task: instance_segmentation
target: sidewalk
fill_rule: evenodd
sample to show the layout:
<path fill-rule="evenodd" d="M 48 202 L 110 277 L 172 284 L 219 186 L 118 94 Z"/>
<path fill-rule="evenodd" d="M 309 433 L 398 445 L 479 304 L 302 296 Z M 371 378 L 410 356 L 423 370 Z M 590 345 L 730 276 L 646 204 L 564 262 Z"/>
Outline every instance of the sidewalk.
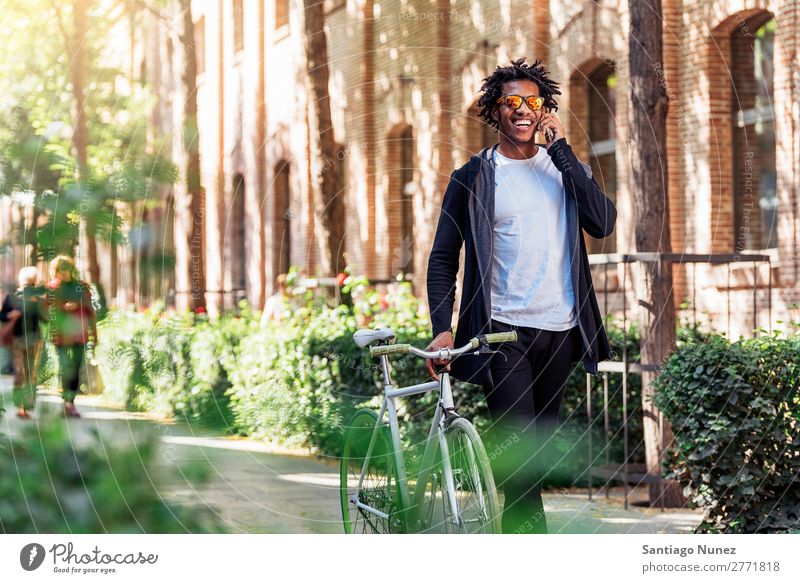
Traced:
<path fill-rule="evenodd" d="M 211 481 L 199 488 L 175 471 L 162 492 L 165 498 L 190 506 L 201 505 L 213 508 L 223 523 L 234 533 L 342 533 L 339 503 L 338 460 L 292 453 L 259 441 L 233 438 L 198 430 L 187 424 L 171 422 L 106 406 L 96 397 L 78 397 L 76 403 L 83 418 L 69 421 L 72 438 L 77 443 L 91 440 L 91 430 L 96 429 L 103 440 L 118 444 L 134 444 L 142 432 L 157 432 L 161 437 L 160 459 L 165 468 L 179 468 L 181 464 L 197 460 L 207 461 L 212 470 Z M 702 512 L 689 510 L 667 511 L 630 506 L 624 510 L 621 489 L 612 489 L 610 500 L 596 491 L 593 501 L 589 501 L 585 490 L 545 493 L 544 498 L 549 527 L 552 533 L 688 533 L 700 522 Z M 11 398 L 9 376 L 0 379 L 0 405 L 7 410 L 0 423 L 0 440 L 17 433 L 24 422 L 16 418 Z M 55 394 L 40 393 L 37 405 L 37 416 L 42 418 L 42 412 L 59 412 L 61 401 Z M 640 489 L 632 493 L 631 500 L 645 499 L 647 490 Z"/>

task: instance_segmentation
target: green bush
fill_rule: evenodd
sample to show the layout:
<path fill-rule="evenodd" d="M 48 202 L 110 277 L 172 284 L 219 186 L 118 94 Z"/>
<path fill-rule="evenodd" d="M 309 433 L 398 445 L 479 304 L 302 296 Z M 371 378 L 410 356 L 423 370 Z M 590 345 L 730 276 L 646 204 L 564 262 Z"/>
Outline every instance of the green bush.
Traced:
<path fill-rule="evenodd" d="M 383 296 L 364 280 L 350 277 L 346 286 L 353 300 L 351 306 L 330 307 L 308 295 L 281 322 L 262 325 L 244 303 L 236 315 L 226 315 L 212 322 L 174 314 L 115 312 L 102 323 L 98 356 L 107 391 L 114 399 L 132 409 L 154 409 L 193 421 L 202 421 L 230 432 L 278 442 L 291 446 L 305 446 L 325 455 L 338 456 L 345 423 L 359 406 L 379 407 L 383 380 L 379 362 L 354 344 L 351 336 L 359 327 L 391 327 L 397 333 L 397 341 L 423 347 L 430 339 L 430 322 L 407 283 L 397 283 Z M 588 419 L 586 413 L 586 377 L 580 364 L 569 380 L 564 399 L 562 422 L 557 438 L 562 460 L 544 483 L 549 486 L 585 485 L 589 460 L 597 464 L 605 461 L 602 408 L 602 380 L 592 380 L 592 453 L 588 451 Z M 397 401 L 404 448 L 412 463 L 425 439 L 436 402 L 435 392 Z M 484 432 L 491 426 L 481 387 L 456 382 L 453 392 L 458 410 Z M 628 376 L 629 458 L 631 462 L 643 461 L 640 377 Z M 623 460 L 621 374 L 609 375 L 610 458 L 617 465 Z M 428 380 L 423 361 L 407 354 L 391 358 L 393 379 L 401 387 Z M 637 361 L 639 336 L 635 326 L 629 326 L 626 340 L 617 321 L 609 320 L 606 327 L 614 350 L 621 357 L 623 340 L 627 341 L 628 360 Z M 685 340 L 692 335 L 683 328 L 680 337 Z"/>
<path fill-rule="evenodd" d="M 27 426 L 21 436 L 0 442 L 0 530 L 9 533 L 175 533 L 222 532 L 212 511 L 201 508 L 184 508 L 165 501 L 158 489 L 165 470 L 157 465 L 158 441 L 152 434 L 137 436 L 135 447 L 122 447 L 106 442 L 101 443 L 96 434 L 91 441 L 73 441 L 64 419 L 51 418 L 35 426 Z M 193 464 L 181 468 L 181 474 L 192 479 L 194 484 L 202 484 L 209 475 L 207 468 Z"/>
<path fill-rule="evenodd" d="M 618 373 L 608 373 L 608 399 L 609 437 L 606 445 L 603 409 L 603 376 L 592 377 L 590 390 L 592 415 L 591 431 L 592 445 L 590 456 L 588 440 L 590 432 L 586 407 L 586 373 L 581 365 L 573 371 L 566 388 L 561 413 L 561 425 L 556 435 L 557 447 L 563 451 L 562 461 L 544 483 L 553 487 L 589 485 L 586 469 L 589 465 L 604 465 L 607 457 L 610 465 L 617 466 L 624 462 L 623 408 L 622 375 Z M 627 380 L 627 405 L 629 445 L 628 460 L 632 464 L 645 463 L 645 452 L 641 389 L 641 375 L 629 374 Z M 640 355 L 640 332 L 636 321 L 627 323 L 627 333 L 624 333 L 621 319 L 608 315 L 605 322 L 605 327 L 614 355 L 613 360 L 622 361 L 623 345 L 627 347 L 627 362 L 638 362 Z M 684 320 L 677 329 L 676 347 L 704 341 L 709 337 L 709 333 L 702 331 L 698 326 Z M 605 480 L 595 476 L 592 485 L 605 485 Z"/>
<path fill-rule="evenodd" d="M 687 344 L 679 349 L 669 358 L 656 382 L 655 403 L 672 423 L 675 439 L 670 465 L 675 468 L 674 475 L 685 485 L 684 494 L 707 511 L 699 530 L 706 532 L 745 533 L 789 531 L 800 527 L 800 392 L 800 335 L 783 338 L 776 334 L 731 342 L 720 336 L 713 336 L 704 343 Z"/>
<path fill-rule="evenodd" d="M 166 414 L 172 410 L 171 398 L 182 393 L 186 384 L 187 360 L 187 350 L 194 331 L 190 321 L 175 315 L 167 317 L 157 313 L 136 313 L 120 311 L 112 313 L 98 325 L 100 340 L 97 347 L 96 356 L 107 395 L 130 410 L 148 410 Z"/>
<path fill-rule="evenodd" d="M 227 363 L 228 377 L 232 385 L 229 398 L 229 404 L 233 418 L 232 425 L 237 432 L 261 439 L 273 440 L 292 446 L 304 446 L 308 436 L 307 426 L 302 412 L 298 405 L 298 394 L 284 368 L 297 359 L 287 338 L 277 330 L 260 330 L 252 334 L 242 343 L 235 362 Z"/>
<path fill-rule="evenodd" d="M 231 381 L 230 402 L 236 429 L 242 433 L 295 445 L 307 445 L 322 453 L 338 456 L 345 423 L 357 408 L 367 404 L 378 405 L 382 386 L 380 366 L 352 341 L 352 335 L 360 327 L 357 322 L 368 315 L 373 318 L 371 325 L 390 326 L 396 331 L 398 342 L 425 343 L 429 336 L 427 319 L 418 315 L 418 306 L 406 285 L 388 298 L 395 309 L 376 314 L 363 305 L 372 298 L 356 302 L 354 310 L 347 306 L 329 307 L 301 307 L 280 323 L 254 329 L 249 337 L 241 342 L 234 359 L 224 360 Z M 410 384 L 424 380 L 424 364 L 407 356 L 395 359 L 394 379 L 400 383 Z M 409 400 L 398 413 L 407 421 L 418 413 L 420 405 Z M 355 289 L 357 298 L 367 295 L 368 291 Z M 412 431 L 405 439 L 414 440 Z"/>
<path fill-rule="evenodd" d="M 175 390 L 170 401 L 173 410 L 176 415 L 188 420 L 193 420 L 207 426 L 230 429 L 233 419 L 228 395 L 231 385 L 228 372 L 236 367 L 237 349 L 241 339 L 249 339 L 256 322 L 249 315 L 245 317 L 226 317 L 216 324 L 204 322 L 195 327 L 189 343 L 184 347 L 184 360 L 187 373 L 183 383 L 176 383 Z"/>
<path fill-rule="evenodd" d="M 609 434 L 608 445 L 606 449 L 603 409 L 603 377 L 592 377 L 590 386 L 592 417 L 591 430 L 586 408 L 586 374 L 582 365 L 578 365 L 573 371 L 566 386 L 561 411 L 561 424 L 555 436 L 558 448 L 562 451 L 561 462 L 552 472 L 545 484 L 549 486 L 588 485 L 588 465 L 604 465 L 607 453 L 610 463 L 621 464 L 624 458 L 622 374 L 608 374 L 608 398 Z M 629 462 L 636 463 L 644 460 L 644 448 L 641 418 L 641 380 L 639 375 L 629 374 L 627 382 L 627 393 L 629 448 Z M 624 334 L 619 322 L 609 317 L 604 325 L 617 361 L 622 359 L 623 343 L 627 344 L 627 358 L 629 362 L 639 361 L 639 332 L 635 323 L 629 323 L 627 335 Z M 593 485 L 600 485 L 605 482 L 595 477 Z M 589 450 L 589 434 L 592 440 L 591 456 Z"/>
<path fill-rule="evenodd" d="M 247 336 L 247 327 L 253 323 L 252 318 L 243 320 L 229 316 L 214 324 L 201 317 L 153 312 L 136 313 L 119 311 L 112 313 L 99 325 L 100 341 L 96 354 L 107 395 L 130 410 L 144 410 L 173 415 L 205 425 L 227 429 L 232 420 L 227 394 L 230 385 L 227 369 L 221 365 L 223 361 L 235 362 L 233 354 L 239 340 Z"/>

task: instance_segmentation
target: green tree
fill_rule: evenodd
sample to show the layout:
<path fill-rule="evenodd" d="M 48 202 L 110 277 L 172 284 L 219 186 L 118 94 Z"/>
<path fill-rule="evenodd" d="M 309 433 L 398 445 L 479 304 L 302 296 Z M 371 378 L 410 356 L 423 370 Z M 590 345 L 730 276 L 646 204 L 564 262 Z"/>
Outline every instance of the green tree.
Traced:
<path fill-rule="evenodd" d="M 156 185 L 175 182 L 176 172 L 172 164 L 157 155 L 159 144 L 150 144 L 142 121 L 148 98 L 146 88 L 100 58 L 112 31 L 130 11 L 125 3 L 105 3 L 76 0 L 69 4 L 52 0 L 33 0 L 25 3 L 9 3 L 0 14 L 0 24 L 8 35 L 0 50 L 0 194 L 18 196 L 23 192 L 34 207 L 34 221 L 17 227 L 16 242 L 31 243 L 31 260 L 47 259 L 58 253 L 73 253 L 84 230 L 82 245 L 90 282 L 98 284 L 100 275 L 96 249 L 97 237 L 115 246 L 124 241 L 120 210 L 144 200 L 147 206 Z M 42 31 L 58 30 L 42 41 Z"/>

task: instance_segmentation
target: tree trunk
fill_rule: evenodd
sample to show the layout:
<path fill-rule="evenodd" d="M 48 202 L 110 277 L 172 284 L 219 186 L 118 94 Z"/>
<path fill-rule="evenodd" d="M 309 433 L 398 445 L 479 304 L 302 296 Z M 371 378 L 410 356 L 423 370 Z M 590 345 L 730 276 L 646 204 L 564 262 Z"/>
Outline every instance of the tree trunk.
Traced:
<path fill-rule="evenodd" d="M 648 3 L 632 1 L 629 6 L 630 14 L 629 52 L 631 85 L 630 102 L 631 151 L 636 247 L 637 252 L 671 252 L 667 182 L 666 120 L 668 107 L 667 93 L 663 82 L 661 0 Z M 658 261 L 637 263 L 637 288 L 641 334 L 641 360 L 643 364 L 660 364 L 673 347 L 675 338 L 675 316 L 672 289 L 671 264 Z M 654 371 L 645 371 L 642 376 L 643 423 L 648 474 L 661 478 L 661 455 L 672 442 L 672 433 L 668 423 L 652 403 Z M 650 501 L 652 505 L 661 504 L 671 507 L 682 506 L 685 502 L 676 481 L 661 481 L 650 484 Z"/>
<path fill-rule="evenodd" d="M 87 66 L 86 49 L 87 19 L 90 0 L 73 0 L 73 16 L 74 30 L 71 44 L 71 56 L 69 70 L 72 87 L 72 110 L 74 125 L 72 140 L 72 150 L 78 166 L 78 177 L 84 189 L 84 197 L 92 196 L 88 189 L 88 128 L 86 116 L 86 99 L 85 94 Z M 82 256 L 82 262 L 87 271 L 88 279 L 90 283 L 99 285 L 100 273 L 97 254 L 96 233 L 96 225 L 92 216 L 95 201 L 87 200 L 82 202 L 80 225 Z"/>
<path fill-rule="evenodd" d="M 317 195 L 315 199 L 322 232 L 319 238 L 322 268 L 327 275 L 335 275 L 346 267 L 344 251 L 345 237 L 345 203 L 341 177 L 343 173 L 344 149 L 335 139 L 331 114 L 327 44 L 324 28 L 325 22 L 324 3 L 318 0 L 304 0 L 305 49 L 308 75 L 313 103 L 315 129 L 312 133 L 311 163 L 315 170 Z"/>
<path fill-rule="evenodd" d="M 256 156 L 256 192 L 246 189 L 252 205 L 255 204 L 256 208 L 264 209 L 268 199 L 266 177 L 267 173 L 266 140 L 267 115 L 266 98 L 266 41 L 265 37 L 266 21 L 266 7 L 264 2 L 258 2 L 258 72 L 257 83 L 256 124 L 257 145 Z M 275 279 L 268 284 L 267 279 L 268 272 L 266 259 L 267 243 L 267 229 L 265 213 L 261 211 L 256 222 L 258 235 L 257 236 L 258 248 L 256 252 L 256 259 L 258 263 L 258 282 L 255 305 L 259 310 L 265 308 L 269 290 Z"/>
<path fill-rule="evenodd" d="M 175 240 L 176 262 L 176 301 L 178 309 L 188 309 L 195 311 L 205 306 L 204 224 L 203 192 L 200 173 L 199 136 L 197 114 L 197 88 L 196 84 L 197 64 L 195 49 L 194 26 L 191 9 L 191 0 L 179 0 L 177 26 L 179 45 L 181 49 L 180 83 L 183 99 L 183 131 L 181 136 L 182 158 L 180 163 L 181 177 L 175 189 L 175 219 L 176 229 Z"/>

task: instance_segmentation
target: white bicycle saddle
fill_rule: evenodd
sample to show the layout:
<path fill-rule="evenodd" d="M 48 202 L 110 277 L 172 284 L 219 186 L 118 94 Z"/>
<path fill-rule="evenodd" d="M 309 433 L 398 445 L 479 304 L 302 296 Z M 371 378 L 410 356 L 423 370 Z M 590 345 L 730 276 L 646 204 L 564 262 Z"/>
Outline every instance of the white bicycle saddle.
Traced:
<path fill-rule="evenodd" d="M 395 338 L 395 334 L 392 329 L 388 328 L 382 329 L 360 329 L 355 332 L 353 336 L 354 341 L 359 347 L 363 348 L 378 341 L 391 340 Z"/>

